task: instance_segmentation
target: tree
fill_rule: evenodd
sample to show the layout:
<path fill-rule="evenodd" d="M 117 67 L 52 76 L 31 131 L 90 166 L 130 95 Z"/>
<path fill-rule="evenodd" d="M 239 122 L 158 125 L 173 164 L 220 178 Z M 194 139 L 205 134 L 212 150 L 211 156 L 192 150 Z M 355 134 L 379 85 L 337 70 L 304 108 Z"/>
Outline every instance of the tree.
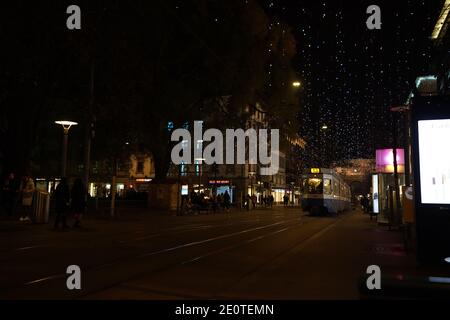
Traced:
<path fill-rule="evenodd" d="M 204 0 L 189 1 L 156 0 L 151 2 L 130 2 L 87 3 L 82 5 L 82 30 L 73 32 L 64 28 L 65 9 L 62 4 L 39 7 L 22 17 L 27 23 L 8 38 L 13 44 L 11 53 L 4 59 L 11 67 L 1 81 L 18 83 L 25 78 L 25 85 L 5 86 L 0 97 L 2 105 L 17 106 L 6 115 L 9 123 L 7 136 L 11 137 L 21 133 L 25 137 L 12 139 L 13 143 L 2 148 L 7 149 L 19 145 L 21 150 L 27 150 L 26 154 L 10 153 L 9 159 L 42 159 L 45 154 L 56 148 L 55 139 L 46 128 L 53 125 L 54 118 L 63 111 L 80 122 L 81 128 L 90 120 L 85 116 L 92 113 L 96 120 L 96 138 L 93 146 L 94 160 L 112 159 L 122 152 L 124 143 L 129 142 L 151 151 L 155 160 L 157 180 L 164 180 L 169 168 L 171 147 L 169 121 L 179 127 L 194 120 L 207 118 L 210 114 L 223 114 L 223 126 L 241 126 L 246 120 L 245 106 L 261 99 L 268 99 L 275 125 L 293 128 L 298 103 L 291 100 L 290 86 L 276 86 L 267 91 L 269 78 L 267 67 L 273 61 L 277 68 L 276 77 L 288 83 L 293 74 L 289 62 L 294 49 L 289 31 L 271 27 L 272 22 L 255 0 L 208 1 Z M 26 130 L 19 130 L 20 118 L 25 104 L 32 113 Z M 95 70 L 95 92 L 93 101 L 90 92 L 91 70 Z M 30 46 L 25 40 L 32 40 L 32 53 L 21 56 Z M 17 14 L 25 10 L 24 4 L 18 3 Z M 9 19 L 9 29 L 14 30 L 16 21 Z M 56 108 L 56 101 L 68 101 L 60 108 Z M 225 107 L 223 101 L 224 95 L 230 97 Z M 274 43 L 276 48 L 270 55 L 269 50 Z M 21 96 L 25 101 L 18 102 L 14 99 Z M 45 27 L 33 29 L 33 24 Z M 23 93 L 34 92 L 34 97 Z M 81 144 L 84 138 L 77 137 Z"/>

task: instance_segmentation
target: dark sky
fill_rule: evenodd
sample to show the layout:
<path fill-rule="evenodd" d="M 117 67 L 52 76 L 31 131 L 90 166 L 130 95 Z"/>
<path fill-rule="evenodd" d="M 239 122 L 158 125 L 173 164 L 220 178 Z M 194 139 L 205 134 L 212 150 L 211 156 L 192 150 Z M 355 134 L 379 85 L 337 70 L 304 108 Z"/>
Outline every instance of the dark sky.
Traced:
<path fill-rule="evenodd" d="M 302 134 L 310 141 L 310 148 L 324 142 L 317 138 L 318 127 L 326 123 L 330 128 L 326 137 L 328 145 L 333 146 L 330 155 L 331 160 L 337 160 L 364 157 L 373 157 L 375 148 L 388 146 L 390 142 L 389 131 L 391 123 L 388 111 L 390 106 L 405 103 L 417 76 L 429 73 L 428 67 L 432 56 L 433 47 L 429 39 L 444 2 L 440 0 L 343 1 L 259 0 L 267 12 L 285 22 L 290 26 L 297 40 L 297 57 L 295 61 L 295 68 L 304 85 L 302 95 Z M 365 22 L 369 16 L 366 12 L 367 6 L 377 4 L 381 8 L 382 30 L 368 30 Z"/>

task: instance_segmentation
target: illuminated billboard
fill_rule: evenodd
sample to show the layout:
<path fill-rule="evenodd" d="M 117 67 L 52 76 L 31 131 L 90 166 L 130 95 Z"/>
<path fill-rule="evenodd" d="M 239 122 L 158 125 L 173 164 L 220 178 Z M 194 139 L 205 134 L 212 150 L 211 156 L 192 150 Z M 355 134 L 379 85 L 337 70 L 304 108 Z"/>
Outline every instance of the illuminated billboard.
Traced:
<path fill-rule="evenodd" d="M 394 173 L 394 154 L 393 149 L 382 149 L 376 151 L 376 169 L 377 173 Z M 404 149 L 397 149 L 397 167 L 398 173 L 405 173 L 405 156 Z"/>
<path fill-rule="evenodd" d="M 377 176 L 376 174 L 372 176 L 372 190 L 373 208 L 373 212 L 377 214 L 379 213 L 379 183 L 378 174 Z"/>
<path fill-rule="evenodd" d="M 438 120 L 424 120 L 418 121 L 419 158 L 420 171 L 421 201 L 424 204 L 450 204 L 450 119 Z"/>

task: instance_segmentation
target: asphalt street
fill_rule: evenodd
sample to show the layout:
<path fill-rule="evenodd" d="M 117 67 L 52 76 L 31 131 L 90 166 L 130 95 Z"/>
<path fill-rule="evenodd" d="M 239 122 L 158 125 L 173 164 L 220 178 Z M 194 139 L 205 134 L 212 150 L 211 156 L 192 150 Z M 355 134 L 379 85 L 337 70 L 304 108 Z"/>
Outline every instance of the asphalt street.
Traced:
<path fill-rule="evenodd" d="M 312 217 L 295 208 L 277 208 L 193 216 L 155 215 L 150 212 L 142 212 L 137 215 L 124 216 L 116 220 L 86 218 L 83 228 L 55 232 L 50 225 L 22 225 L 15 222 L 3 223 L 0 228 L 0 298 L 5 299 L 357 299 L 361 297 L 358 287 L 369 265 L 377 264 L 386 272 L 395 273 L 396 268 L 407 265 L 411 259 L 403 250 L 398 234 L 378 227 L 368 216 L 357 210 L 336 216 Z M 69 265 L 78 265 L 81 270 L 82 290 L 68 290 L 66 286 L 66 270 Z"/>

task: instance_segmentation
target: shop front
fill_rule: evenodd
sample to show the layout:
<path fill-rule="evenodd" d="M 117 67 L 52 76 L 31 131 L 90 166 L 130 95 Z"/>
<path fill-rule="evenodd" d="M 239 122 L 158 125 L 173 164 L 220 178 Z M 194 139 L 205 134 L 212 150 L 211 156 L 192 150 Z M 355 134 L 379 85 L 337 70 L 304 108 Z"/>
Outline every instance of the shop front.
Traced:
<path fill-rule="evenodd" d="M 209 190 L 211 194 L 221 195 L 222 197 L 227 191 L 230 196 L 231 201 L 233 204 L 233 200 L 235 197 L 235 185 L 234 187 L 231 180 L 225 180 L 227 179 L 222 180 L 216 179 L 218 180 L 209 180 Z"/>
<path fill-rule="evenodd" d="M 382 149 L 376 151 L 376 172 L 372 177 L 372 183 L 371 194 L 367 195 L 371 204 L 371 211 L 376 214 L 378 223 L 383 224 L 394 224 L 398 222 L 399 214 L 402 204 L 402 200 L 403 196 L 402 191 L 405 184 L 405 158 L 404 149 L 396 149 L 397 157 L 398 181 L 398 191 L 396 188 L 394 170 L 394 149 Z M 396 203 L 398 198 L 401 203 Z M 399 191 L 399 195 L 395 194 Z"/>

